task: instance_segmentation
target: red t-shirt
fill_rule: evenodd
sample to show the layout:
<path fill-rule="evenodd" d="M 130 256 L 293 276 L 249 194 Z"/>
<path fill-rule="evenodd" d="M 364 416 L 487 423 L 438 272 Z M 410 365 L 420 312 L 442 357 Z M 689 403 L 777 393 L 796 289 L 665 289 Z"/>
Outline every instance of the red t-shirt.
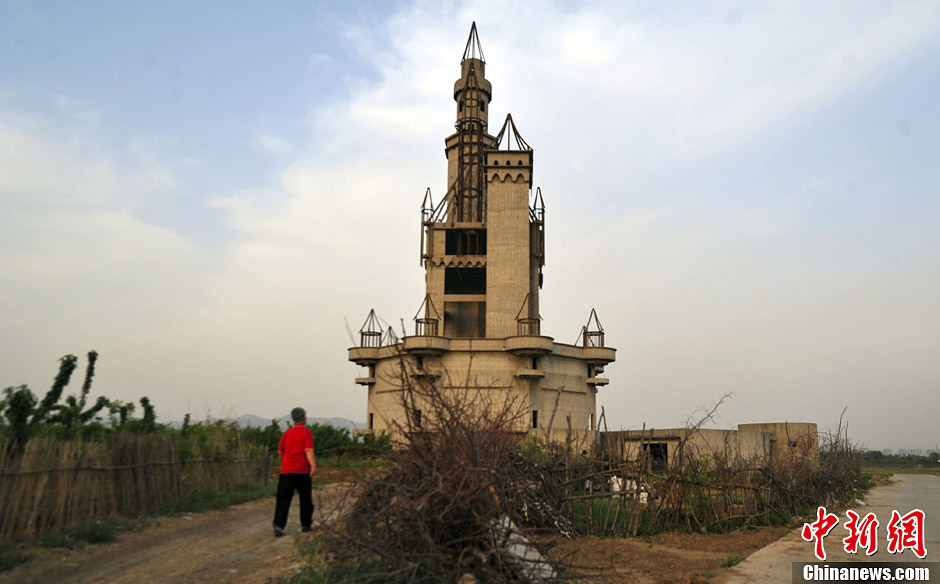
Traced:
<path fill-rule="evenodd" d="M 279 443 L 278 451 L 282 456 L 281 474 L 309 474 L 311 468 L 305 454 L 307 450 L 313 450 L 313 434 L 309 429 L 303 426 L 295 425 L 286 431 L 282 436 Z"/>

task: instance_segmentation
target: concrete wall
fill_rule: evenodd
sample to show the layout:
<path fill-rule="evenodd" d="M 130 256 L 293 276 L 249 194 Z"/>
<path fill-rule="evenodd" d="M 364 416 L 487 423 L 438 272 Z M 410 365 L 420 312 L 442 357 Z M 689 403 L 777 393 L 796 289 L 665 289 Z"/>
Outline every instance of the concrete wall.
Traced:
<path fill-rule="evenodd" d="M 742 424 L 738 427 L 739 431 L 760 432 L 769 438 L 765 439 L 763 451 L 764 456 L 772 456 L 775 462 L 780 462 L 795 457 L 808 457 L 813 459 L 818 458 L 819 451 L 818 442 L 818 431 L 816 423 L 794 422 L 774 422 L 766 423 Z"/>
<path fill-rule="evenodd" d="M 605 432 L 602 437 L 606 444 L 626 460 L 637 462 L 650 443 L 665 445 L 667 461 L 670 467 L 679 464 L 678 455 L 680 441 L 686 441 L 682 454 L 687 459 L 720 458 L 733 462 L 762 465 L 772 460 L 776 464 L 782 463 L 794 456 L 818 457 L 818 442 L 815 423 L 802 423 L 782 422 L 761 424 L 740 424 L 737 429 L 697 429 L 679 428 Z"/>
<path fill-rule="evenodd" d="M 518 431 L 547 432 L 552 439 L 563 439 L 569 428 L 576 433 L 587 435 L 596 421 L 596 387 L 588 382 L 588 366 L 584 359 L 576 358 L 581 348 L 549 343 L 555 349 L 544 355 L 521 356 L 505 349 L 505 339 L 450 339 L 447 350 L 435 355 L 418 356 L 404 352 L 400 346 L 377 348 L 375 361 L 364 365 L 375 375 L 364 373 L 363 384 L 369 385 L 368 414 L 373 430 L 392 432 L 396 423 L 405 423 L 405 414 L 402 401 L 402 387 L 432 380 L 441 391 L 477 397 L 481 407 L 500 407 L 509 399 L 518 411 Z M 533 411 L 537 412 L 537 427 L 533 428 Z"/>

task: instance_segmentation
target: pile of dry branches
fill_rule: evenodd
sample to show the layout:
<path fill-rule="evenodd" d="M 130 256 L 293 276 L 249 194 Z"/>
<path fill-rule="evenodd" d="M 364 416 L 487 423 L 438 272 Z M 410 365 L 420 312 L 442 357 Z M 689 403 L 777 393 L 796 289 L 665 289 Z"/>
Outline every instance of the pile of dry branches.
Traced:
<path fill-rule="evenodd" d="M 408 383 L 401 396 L 406 415 L 392 433 L 401 440 L 392 457 L 391 469 L 381 476 L 366 478 L 357 488 L 343 522 L 325 538 L 331 564 L 348 568 L 341 572 L 350 581 L 415 582 L 456 582 L 462 578 L 484 582 L 509 582 L 551 580 L 556 571 L 527 535 L 535 528 L 565 529 L 559 508 L 561 490 L 546 488 L 549 483 L 537 465 L 522 455 L 523 432 L 518 432 L 523 413 L 512 400 L 493 402 L 485 390 L 441 389 L 437 383 L 417 381 Z"/>
<path fill-rule="evenodd" d="M 841 423 L 835 433 L 819 435 L 819 448 L 805 443 L 759 459 L 745 459 L 720 452 L 704 452 L 690 445 L 701 425 L 712 418 L 726 396 L 699 420 L 688 424 L 667 466 L 657 468 L 650 457 L 650 450 L 641 448 L 637 460 L 626 460 L 611 441 L 597 440 L 593 451 L 576 455 L 562 451 L 552 472 L 564 487 L 565 510 L 578 532 L 599 535 L 646 535 L 674 529 L 703 532 L 722 532 L 741 527 L 787 523 L 820 505 L 832 506 L 852 499 L 860 486 L 860 466 L 857 452 L 850 442 Z"/>

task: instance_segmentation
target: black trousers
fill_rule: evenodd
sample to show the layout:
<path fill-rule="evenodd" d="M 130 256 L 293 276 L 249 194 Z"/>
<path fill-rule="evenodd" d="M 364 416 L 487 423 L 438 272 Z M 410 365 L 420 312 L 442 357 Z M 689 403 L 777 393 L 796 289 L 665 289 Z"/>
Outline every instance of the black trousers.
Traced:
<path fill-rule="evenodd" d="M 310 474 L 280 474 L 276 497 L 276 506 L 273 524 L 281 529 L 285 527 L 290 506 L 294 491 L 298 491 L 300 507 L 300 522 L 303 527 L 311 527 L 314 508 L 312 500 L 312 484 Z"/>

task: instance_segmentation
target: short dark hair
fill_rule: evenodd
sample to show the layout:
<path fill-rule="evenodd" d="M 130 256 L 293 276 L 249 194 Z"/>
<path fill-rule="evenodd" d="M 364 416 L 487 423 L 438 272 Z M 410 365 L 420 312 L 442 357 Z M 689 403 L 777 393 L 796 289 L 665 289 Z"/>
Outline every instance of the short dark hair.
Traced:
<path fill-rule="evenodd" d="M 306 417 L 306 413 L 304 409 L 300 407 L 297 407 L 291 410 L 291 417 L 294 422 L 298 422 L 302 420 Z"/>

